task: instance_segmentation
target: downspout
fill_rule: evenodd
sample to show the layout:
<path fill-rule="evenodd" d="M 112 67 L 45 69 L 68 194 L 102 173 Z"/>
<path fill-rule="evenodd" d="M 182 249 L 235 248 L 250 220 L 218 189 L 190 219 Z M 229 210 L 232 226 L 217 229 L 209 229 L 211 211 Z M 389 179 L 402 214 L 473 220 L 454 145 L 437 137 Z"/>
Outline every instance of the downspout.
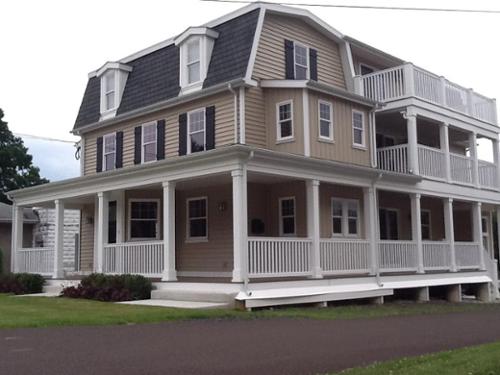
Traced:
<path fill-rule="evenodd" d="M 233 110 L 234 114 L 234 144 L 238 144 L 239 143 L 238 134 L 238 98 L 237 93 L 234 89 L 232 83 L 228 83 L 228 90 L 233 94 L 234 100 L 234 106 Z"/>

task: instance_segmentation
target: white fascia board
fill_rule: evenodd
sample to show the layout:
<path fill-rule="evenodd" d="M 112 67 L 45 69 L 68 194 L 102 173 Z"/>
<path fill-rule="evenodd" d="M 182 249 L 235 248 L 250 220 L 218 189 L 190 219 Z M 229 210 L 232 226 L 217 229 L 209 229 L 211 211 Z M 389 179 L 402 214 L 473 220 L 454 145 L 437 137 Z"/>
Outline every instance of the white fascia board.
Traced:
<path fill-rule="evenodd" d="M 177 46 L 187 39 L 192 36 L 205 36 L 214 39 L 218 38 L 219 34 L 218 32 L 209 28 L 205 27 L 190 27 L 187 29 L 182 33 L 174 39 L 174 44 Z"/>
<path fill-rule="evenodd" d="M 130 72 L 134 69 L 132 67 L 120 62 L 106 62 L 102 67 L 97 70 L 90 73 L 89 72 L 88 78 L 97 77 L 99 77 L 103 75 L 107 70 L 111 69 L 115 69 L 120 70 L 126 72 Z"/>

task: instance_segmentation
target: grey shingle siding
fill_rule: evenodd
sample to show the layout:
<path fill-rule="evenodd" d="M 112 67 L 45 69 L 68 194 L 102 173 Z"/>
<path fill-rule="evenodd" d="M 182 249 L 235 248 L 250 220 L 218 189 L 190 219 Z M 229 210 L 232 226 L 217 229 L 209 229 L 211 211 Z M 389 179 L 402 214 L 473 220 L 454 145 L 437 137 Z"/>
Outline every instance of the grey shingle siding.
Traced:
<path fill-rule="evenodd" d="M 127 63 L 134 69 L 129 74 L 120 105 L 116 114 L 122 114 L 175 97 L 179 94 L 179 49 L 172 44 Z M 214 27 L 219 33 L 219 37 L 215 42 L 204 88 L 239 78 L 244 78 L 252 46 L 259 13 L 259 9 L 252 11 Z M 100 116 L 100 79 L 95 77 L 89 79 L 78 115 L 73 129 L 97 122 Z"/>

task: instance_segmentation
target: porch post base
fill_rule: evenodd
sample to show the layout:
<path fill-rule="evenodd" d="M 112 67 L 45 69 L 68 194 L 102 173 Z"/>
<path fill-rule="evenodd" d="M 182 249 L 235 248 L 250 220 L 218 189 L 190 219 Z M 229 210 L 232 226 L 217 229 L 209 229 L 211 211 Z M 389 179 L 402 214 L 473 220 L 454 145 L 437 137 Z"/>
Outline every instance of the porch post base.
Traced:
<path fill-rule="evenodd" d="M 232 275 L 232 282 L 237 283 L 245 282 L 244 281 L 243 276 L 241 270 L 239 269 L 234 269 Z"/>
<path fill-rule="evenodd" d="M 316 279 L 322 279 L 323 277 L 322 271 L 321 267 L 318 267 L 313 270 L 313 272 L 311 278 Z"/>
<path fill-rule="evenodd" d="M 176 272 L 175 270 L 168 270 L 170 271 L 163 272 L 161 280 L 162 281 L 168 282 L 169 281 L 177 281 L 177 277 Z"/>

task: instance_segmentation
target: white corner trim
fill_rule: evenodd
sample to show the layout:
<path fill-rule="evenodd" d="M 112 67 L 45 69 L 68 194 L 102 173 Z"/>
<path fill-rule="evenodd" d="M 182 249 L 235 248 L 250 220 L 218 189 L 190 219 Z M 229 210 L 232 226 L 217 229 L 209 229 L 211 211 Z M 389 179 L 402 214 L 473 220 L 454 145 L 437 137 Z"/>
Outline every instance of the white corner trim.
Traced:
<path fill-rule="evenodd" d="M 258 48 L 260 39 L 262 32 L 266 9 L 261 7 L 257 24 L 255 31 L 254 38 L 250 55 L 247 67 L 245 78 L 247 80 L 251 80 L 256 58 Z"/>
<path fill-rule="evenodd" d="M 240 136 L 239 143 L 244 144 L 246 143 L 246 130 L 245 117 L 246 113 L 245 100 L 245 88 L 243 85 L 239 90 L 239 124 Z"/>
<path fill-rule="evenodd" d="M 311 155 L 310 127 L 310 121 L 309 98 L 308 89 L 303 89 L 302 92 L 303 119 L 303 127 L 304 155 L 308 157 Z"/>

